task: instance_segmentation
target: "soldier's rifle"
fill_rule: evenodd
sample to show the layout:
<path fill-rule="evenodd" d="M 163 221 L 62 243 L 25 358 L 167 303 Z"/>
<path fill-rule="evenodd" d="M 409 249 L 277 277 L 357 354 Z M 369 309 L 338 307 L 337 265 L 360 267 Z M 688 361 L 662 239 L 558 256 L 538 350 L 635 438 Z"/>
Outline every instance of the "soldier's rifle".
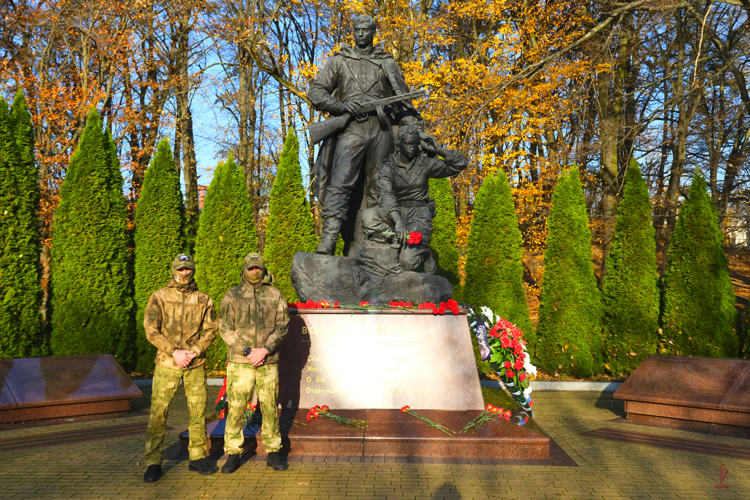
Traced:
<path fill-rule="evenodd" d="M 384 110 L 384 106 L 425 96 L 427 91 L 420 90 L 417 91 L 369 101 L 364 103 L 359 110 L 359 114 L 355 117 L 348 113 L 322 120 L 312 124 L 308 128 L 312 143 L 315 144 L 344 130 L 352 120 L 361 117 L 365 117 L 374 110 L 377 114 L 379 121 L 382 125 L 387 126 L 388 122 L 387 117 Z"/>

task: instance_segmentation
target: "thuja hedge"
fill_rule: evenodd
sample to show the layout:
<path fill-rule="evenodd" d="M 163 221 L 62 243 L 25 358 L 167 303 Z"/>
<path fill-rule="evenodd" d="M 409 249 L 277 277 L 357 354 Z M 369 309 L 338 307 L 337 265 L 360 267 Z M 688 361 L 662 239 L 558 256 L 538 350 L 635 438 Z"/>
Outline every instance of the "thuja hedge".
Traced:
<path fill-rule="evenodd" d="M 455 203 L 450 182 L 448 178 L 429 179 L 429 186 L 430 196 L 435 200 L 436 214 L 433 220 L 433 232 L 430 244 L 433 257 L 437 265 L 436 274 L 445 278 L 454 286 L 453 299 L 461 301 L 461 288 L 458 264 L 459 255 L 456 247 L 457 243 L 457 223 L 455 209 Z"/>
<path fill-rule="evenodd" d="M 143 323 L 145 308 L 152 293 L 166 285 L 171 276 L 171 262 L 177 254 L 186 250 L 184 206 L 179 177 L 168 141 L 162 140 L 150 165 L 146 171 L 143 184 L 136 208 L 134 237 L 135 249 L 135 283 L 137 360 L 135 370 L 142 373 L 153 372 L 156 349 L 146 338 Z"/>
<path fill-rule="evenodd" d="M 299 144 L 296 135 L 290 131 L 285 142 L 270 194 L 269 215 L 266 227 L 266 243 L 264 251 L 265 265 L 275 277 L 275 286 L 280 289 L 289 303 L 299 300 L 291 283 L 290 274 L 293 255 L 298 252 L 313 252 L 317 244 L 312 216 L 303 186 L 299 158 Z"/>
<path fill-rule="evenodd" d="M 41 291 L 39 262 L 40 238 L 37 221 L 39 193 L 34 155 L 34 134 L 29 113 L 22 93 L 19 89 L 9 114 L 7 103 L 0 97 L 0 357 L 21 357 L 45 354 L 48 348 L 42 329 L 40 309 Z"/>
<path fill-rule="evenodd" d="M 55 213 L 52 252 L 52 325 L 51 346 L 54 354 L 65 355 L 84 353 L 111 353 L 125 368 L 130 368 L 134 357 L 134 337 L 133 298 L 127 211 L 122 188 L 123 181 L 114 142 L 109 134 L 103 131 L 102 123 L 96 110 L 91 110 L 81 140 L 73 155 L 60 190 L 60 201 Z"/>
<path fill-rule="evenodd" d="M 227 161 L 218 164 L 206 195 L 195 245 L 196 281 L 199 289 L 210 296 L 218 313 L 220 305 L 226 291 L 240 283 L 243 259 L 249 253 L 257 251 L 257 236 L 253 218 L 252 205 L 247 193 L 244 175 L 231 154 Z M 206 353 L 208 368 L 223 370 L 226 359 L 226 343 L 218 336 Z"/>
<path fill-rule="evenodd" d="M 521 330 L 532 351 L 535 345 L 535 333 L 530 320 L 523 283 L 522 238 L 507 177 L 503 170 L 499 170 L 496 176 L 487 175 L 476 196 L 474 214 L 468 238 L 464 300 L 475 308 L 487 306 L 495 313 L 515 324 Z"/>
<path fill-rule="evenodd" d="M 647 186 L 634 159 L 627 170 L 622 200 L 619 204 L 614 238 L 610 255 L 607 260 L 608 270 L 603 288 L 603 298 L 605 306 L 604 324 L 606 369 L 615 376 L 626 376 L 636 369 L 647 356 L 656 352 L 659 306 L 658 278 L 655 254 L 655 231 L 651 221 L 652 207 Z"/>
<path fill-rule="evenodd" d="M 719 227 L 717 213 L 707 192 L 705 178 L 699 173 L 695 173 L 688 197 L 680 209 L 669 247 L 667 268 L 664 278 L 664 289 L 662 323 L 664 346 L 667 352 L 686 355 L 713 357 L 738 357 L 738 338 L 736 332 L 737 313 L 734 306 L 735 298 L 729 273 L 728 261 L 722 248 L 723 234 Z"/>
<path fill-rule="evenodd" d="M 544 256 L 544 273 L 541 293 L 537 334 L 539 341 L 536 348 L 540 367 L 548 374 L 569 374 L 575 376 L 587 376 L 602 372 L 602 342 L 601 325 L 602 303 L 592 262 L 591 234 L 589 229 L 585 200 L 577 168 L 562 174 L 553 193 L 551 212 L 547 219 L 547 246 Z"/>

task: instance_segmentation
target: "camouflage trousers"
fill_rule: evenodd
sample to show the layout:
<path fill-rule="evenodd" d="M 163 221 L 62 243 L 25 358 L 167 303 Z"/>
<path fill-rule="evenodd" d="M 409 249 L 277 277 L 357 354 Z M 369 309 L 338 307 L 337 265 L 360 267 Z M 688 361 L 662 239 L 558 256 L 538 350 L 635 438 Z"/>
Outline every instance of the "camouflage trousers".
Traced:
<path fill-rule="evenodd" d="M 150 416 L 148 424 L 145 451 L 145 457 L 147 465 L 161 465 L 163 458 L 163 445 L 166 426 L 166 420 L 170 404 L 178 387 L 181 378 L 183 381 L 190 415 L 189 432 L 189 457 L 191 461 L 205 458 L 207 449 L 206 414 L 207 388 L 205 365 L 186 370 L 174 370 L 160 366 L 156 366 L 153 379 Z"/>
<path fill-rule="evenodd" d="M 261 437 L 267 453 L 278 452 L 281 448 L 281 440 L 278 414 L 277 410 L 278 390 L 278 363 L 255 367 L 251 364 L 229 362 L 227 369 L 227 392 L 228 412 L 226 420 L 225 441 L 224 449 L 227 454 L 241 454 L 244 440 L 242 428 L 242 422 L 247 403 L 252 398 L 253 388 L 257 391 L 262 417 Z"/>

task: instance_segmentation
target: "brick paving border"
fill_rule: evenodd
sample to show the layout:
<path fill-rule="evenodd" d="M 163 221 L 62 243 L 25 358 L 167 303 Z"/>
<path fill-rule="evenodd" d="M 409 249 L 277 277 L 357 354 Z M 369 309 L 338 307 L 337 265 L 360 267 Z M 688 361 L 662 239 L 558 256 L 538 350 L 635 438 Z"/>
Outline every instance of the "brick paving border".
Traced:
<path fill-rule="evenodd" d="M 750 465 L 748 461 L 714 457 L 636 444 L 612 442 L 587 436 L 583 433 L 606 427 L 632 431 L 632 426 L 611 421 L 623 415 L 621 402 L 612 400 L 611 395 L 586 392 L 538 392 L 534 397 L 537 422 L 577 466 L 473 463 L 469 460 L 453 463 L 432 459 L 432 463 L 395 457 L 372 457 L 372 462 L 358 462 L 348 457 L 314 457 L 304 461 L 291 457 L 289 471 L 275 472 L 265 465 L 263 456 L 244 457 L 242 466 L 235 474 L 203 476 L 187 471 L 187 458 L 179 454 L 179 432 L 187 427 L 188 417 L 184 396 L 180 388 L 167 423 L 176 429 L 166 435 L 164 476 L 158 483 L 144 484 L 143 436 L 129 436 L 29 450 L 3 453 L 0 471 L 0 499 L 172 499 L 415 499 L 627 499 L 749 499 L 750 495 Z M 66 425 L 24 428 L 0 431 L 0 440 L 66 430 L 105 427 L 114 423 L 110 421 L 74 422 Z M 639 431 L 660 436 L 691 439 L 750 447 L 749 439 L 702 434 L 665 428 L 644 428 Z M 134 404 L 137 410 L 147 409 L 150 391 L 144 391 L 144 398 Z M 143 414 L 117 420 L 123 424 L 147 421 Z M 720 466 L 728 472 L 720 489 Z M 212 404 L 219 387 L 211 387 L 209 398 Z M 222 466 L 221 456 L 208 458 Z"/>

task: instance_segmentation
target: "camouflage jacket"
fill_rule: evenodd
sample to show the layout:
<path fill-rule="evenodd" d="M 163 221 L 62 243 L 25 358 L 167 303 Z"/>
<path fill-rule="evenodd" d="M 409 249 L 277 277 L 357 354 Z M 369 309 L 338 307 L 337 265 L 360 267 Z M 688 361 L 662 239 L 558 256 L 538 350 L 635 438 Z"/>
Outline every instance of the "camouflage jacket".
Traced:
<path fill-rule="evenodd" d="M 180 285 L 171 278 L 167 286 L 154 292 L 149 299 L 144 317 L 144 326 L 147 339 L 158 349 L 155 361 L 157 365 L 176 370 L 183 370 L 175 362 L 172 354 L 176 349 L 191 350 L 196 353 L 196 357 L 186 369 L 192 369 L 205 363 L 205 352 L 217 335 L 216 313 L 211 298 L 206 294 L 198 290 L 194 282 L 188 285 Z"/>
<path fill-rule="evenodd" d="M 227 345 L 227 361 L 245 364 L 249 363 L 243 352 L 247 347 L 255 349 L 265 347 L 269 353 L 264 363 L 269 364 L 277 363 L 279 358 L 279 348 L 287 333 L 289 318 L 286 300 L 280 290 L 271 285 L 272 279 L 266 279 L 256 287 L 246 282 L 243 276 L 243 283 L 228 290 L 222 301 L 219 316 L 219 325 L 220 335 Z"/>

